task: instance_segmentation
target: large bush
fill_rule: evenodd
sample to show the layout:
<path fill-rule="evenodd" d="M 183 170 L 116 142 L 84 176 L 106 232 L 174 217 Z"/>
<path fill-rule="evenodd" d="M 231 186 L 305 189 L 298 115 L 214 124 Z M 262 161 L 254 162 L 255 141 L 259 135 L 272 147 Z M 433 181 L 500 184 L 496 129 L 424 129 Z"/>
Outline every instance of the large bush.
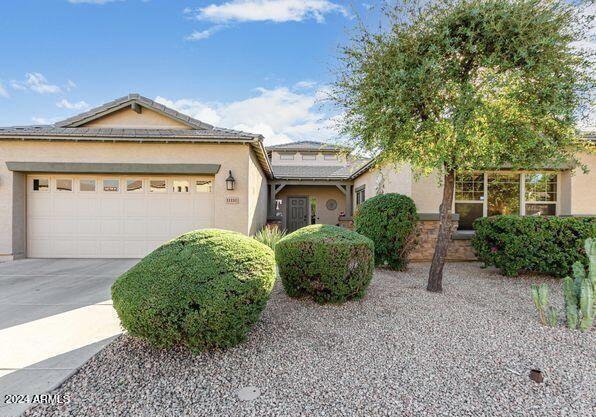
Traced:
<path fill-rule="evenodd" d="M 509 215 L 476 219 L 474 223 L 475 234 L 472 241 L 477 257 L 487 265 L 495 266 L 501 270 L 504 275 L 515 276 L 523 272 L 532 272 L 562 277 L 570 273 L 573 263 L 579 260 L 585 262 L 586 257 L 583 245 L 585 238 L 596 236 L 596 217 L 549 217 L 537 216 L 525 217 Z"/>
<path fill-rule="evenodd" d="M 375 259 L 378 266 L 387 266 L 393 269 L 402 270 L 407 267 L 409 254 L 416 244 L 415 235 L 418 218 L 415 204 L 411 198 L 399 194 L 392 193 L 378 195 L 367 200 L 359 206 L 354 219 L 354 230 L 372 240 L 375 246 Z"/>
<path fill-rule="evenodd" d="M 337 226 L 321 225 L 312 225 L 300 229 L 288 235 L 278 242 L 275 251 L 279 272 L 284 288 L 290 297 L 310 296 L 319 303 L 331 302 L 338 303 L 362 297 L 372 278 L 374 267 L 374 245 L 371 240 L 357 233 Z"/>
<path fill-rule="evenodd" d="M 244 340 L 246 334 L 259 317 L 267 302 L 275 280 L 275 263 L 272 250 L 254 239 L 234 232 L 213 229 L 195 231 L 185 234 L 162 245 L 117 279 L 112 288 L 113 303 L 124 328 L 132 335 L 145 339 L 157 347 L 168 347 L 178 344 L 184 345 L 195 351 L 211 348 L 232 346 Z"/>

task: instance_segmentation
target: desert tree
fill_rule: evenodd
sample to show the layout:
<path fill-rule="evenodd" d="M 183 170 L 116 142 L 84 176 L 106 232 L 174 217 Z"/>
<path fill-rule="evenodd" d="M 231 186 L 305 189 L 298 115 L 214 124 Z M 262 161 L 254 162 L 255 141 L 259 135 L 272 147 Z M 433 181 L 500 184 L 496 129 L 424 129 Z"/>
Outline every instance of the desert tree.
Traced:
<path fill-rule="evenodd" d="M 442 274 L 451 234 L 451 216 L 456 172 L 504 168 L 518 169 L 573 162 L 579 146 L 576 133 L 577 122 L 588 112 L 594 81 L 591 53 L 578 46 L 591 27 L 591 16 L 580 6 L 557 0 L 442 0 L 421 3 L 403 2 L 384 10 L 385 29 L 371 31 L 360 25 L 350 43 L 341 49 L 341 68 L 331 94 L 343 114 L 340 130 L 358 147 L 376 156 L 377 164 L 408 163 L 416 175 L 438 174 L 439 182 L 443 187 L 438 238 L 429 274 L 427 289 L 434 292 L 442 291 Z"/>

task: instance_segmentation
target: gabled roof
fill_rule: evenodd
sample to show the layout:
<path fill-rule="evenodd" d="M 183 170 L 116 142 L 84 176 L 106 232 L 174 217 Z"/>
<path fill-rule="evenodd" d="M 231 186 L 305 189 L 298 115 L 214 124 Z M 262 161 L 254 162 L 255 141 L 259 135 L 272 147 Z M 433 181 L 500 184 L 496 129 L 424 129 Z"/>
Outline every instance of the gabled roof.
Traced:
<path fill-rule="evenodd" d="M 56 123 L 55 127 L 77 127 L 116 111 L 136 104 L 142 107 L 149 109 L 180 122 L 194 129 L 211 129 L 214 127 L 205 123 L 167 107 L 148 98 L 135 93 L 131 93 L 126 96 L 119 98 L 88 111 Z"/>
<path fill-rule="evenodd" d="M 263 143 L 263 136 L 235 130 L 215 127 L 190 117 L 137 94 L 131 94 L 110 102 L 91 110 L 52 125 L 17 126 L 0 128 L 0 140 L 40 140 L 81 142 L 88 141 L 111 142 L 155 142 L 168 143 L 172 142 L 209 143 L 247 143 L 254 150 L 262 168 L 268 177 L 272 177 L 272 168 Z M 159 113 L 178 121 L 190 127 L 190 129 L 136 128 L 86 127 L 82 125 L 116 111 L 129 107 L 137 105 Z"/>
<path fill-rule="evenodd" d="M 347 148 L 342 146 L 323 142 L 314 141 L 310 141 L 304 140 L 305 141 L 290 142 L 288 143 L 270 146 L 266 148 L 267 150 L 286 151 L 337 151 L 348 150 Z"/>

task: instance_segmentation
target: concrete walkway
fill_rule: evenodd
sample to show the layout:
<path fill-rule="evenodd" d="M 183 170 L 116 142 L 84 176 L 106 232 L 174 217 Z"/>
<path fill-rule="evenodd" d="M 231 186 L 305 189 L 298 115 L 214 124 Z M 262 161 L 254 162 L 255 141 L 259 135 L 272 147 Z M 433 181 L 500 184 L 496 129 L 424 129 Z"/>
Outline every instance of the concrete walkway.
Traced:
<path fill-rule="evenodd" d="M 79 259 L 75 260 L 61 259 L 46 260 L 38 259 L 29 259 L 0 264 L 0 367 L 0 417 L 18 416 L 36 400 L 35 395 L 43 394 L 59 385 L 91 357 L 121 332 L 117 316 L 111 304 L 110 289 L 112 283 L 119 275 L 135 264 L 138 260 Z M 20 397 L 10 399 L 18 404 L 7 404 L 7 395 Z"/>

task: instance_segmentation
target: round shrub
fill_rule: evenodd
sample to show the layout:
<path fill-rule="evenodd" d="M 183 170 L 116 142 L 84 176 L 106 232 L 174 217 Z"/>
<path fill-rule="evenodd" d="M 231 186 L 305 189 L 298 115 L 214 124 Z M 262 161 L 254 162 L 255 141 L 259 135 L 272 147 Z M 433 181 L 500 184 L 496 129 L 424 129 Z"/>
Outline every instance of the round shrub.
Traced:
<path fill-rule="evenodd" d="M 372 278 L 374 267 L 374 245 L 371 240 L 359 234 L 340 227 L 327 225 L 312 225 L 300 229 L 288 235 L 279 241 L 275 249 L 276 258 L 281 279 L 286 292 L 291 297 L 311 296 L 316 302 L 323 303 L 327 302 L 340 303 L 352 299 L 357 299 L 362 297 Z"/>
<path fill-rule="evenodd" d="M 132 335 L 145 339 L 156 347 L 170 347 L 174 345 L 184 345 L 196 352 L 204 349 L 230 347 L 244 340 L 247 332 L 258 319 L 267 302 L 275 281 L 275 263 L 272 250 L 254 239 L 235 232 L 212 229 L 189 232 L 162 245 L 117 279 L 112 288 L 113 303 L 124 328 Z"/>
<path fill-rule="evenodd" d="M 359 206 L 354 219 L 354 230 L 359 233 L 371 239 L 374 243 L 376 264 L 398 270 L 404 270 L 407 266 L 409 254 L 415 246 L 416 229 L 418 218 L 415 204 L 411 198 L 399 194 L 392 193 L 388 194 L 380 194 L 365 201 Z"/>

